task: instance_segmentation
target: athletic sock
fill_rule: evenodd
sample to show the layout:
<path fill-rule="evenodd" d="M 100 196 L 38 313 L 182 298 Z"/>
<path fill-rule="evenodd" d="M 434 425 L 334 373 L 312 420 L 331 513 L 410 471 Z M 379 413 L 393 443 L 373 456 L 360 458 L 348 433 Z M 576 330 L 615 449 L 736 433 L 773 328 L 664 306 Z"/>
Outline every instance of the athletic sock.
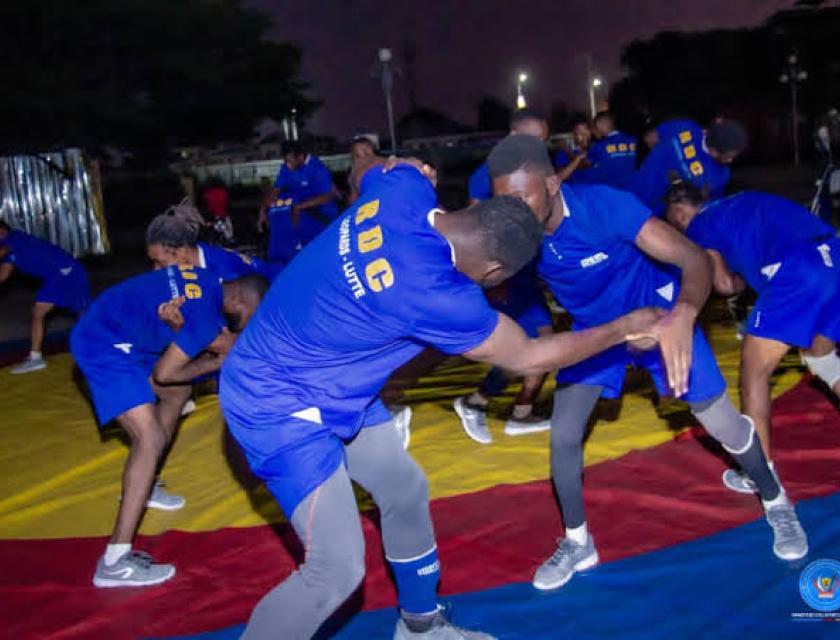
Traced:
<path fill-rule="evenodd" d="M 440 574 L 440 566 L 436 547 L 414 559 L 402 560 L 388 559 L 397 586 L 399 607 L 405 613 L 421 618 L 437 613 L 438 605 L 436 592 Z"/>
<path fill-rule="evenodd" d="M 587 524 L 585 522 L 576 528 L 566 528 L 566 538 L 580 545 L 585 545 L 589 537 Z"/>
<path fill-rule="evenodd" d="M 771 500 L 762 500 L 762 504 L 764 508 L 765 512 L 770 509 L 774 507 L 786 505 L 790 502 L 789 501 L 784 491 L 782 489 L 777 497 Z"/>
<path fill-rule="evenodd" d="M 487 406 L 489 402 L 488 398 L 479 392 L 475 391 L 468 396 L 466 400 L 467 404 L 472 405 L 483 406 Z"/>
<path fill-rule="evenodd" d="M 748 448 L 741 453 L 731 454 L 750 479 L 754 482 L 762 501 L 772 501 L 784 493 L 766 460 L 758 437 L 753 437 Z"/>
<path fill-rule="evenodd" d="M 517 420 L 521 420 L 526 418 L 530 416 L 532 412 L 533 406 L 532 404 L 517 404 L 513 406 L 512 414 L 512 418 Z"/>
<path fill-rule="evenodd" d="M 39 360 L 43 359 L 42 353 L 39 349 L 39 351 L 33 351 L 30 351 L 29 358 L 32 360 Z"/>
<path fill-rule="evenodd" d="M 118 560 L 131 551 L 131 543 L 121 543 L 113 544 L 111 543 L 106 546 L 104 557 L 104 561 L 107 566 L 113 566 Z"/>

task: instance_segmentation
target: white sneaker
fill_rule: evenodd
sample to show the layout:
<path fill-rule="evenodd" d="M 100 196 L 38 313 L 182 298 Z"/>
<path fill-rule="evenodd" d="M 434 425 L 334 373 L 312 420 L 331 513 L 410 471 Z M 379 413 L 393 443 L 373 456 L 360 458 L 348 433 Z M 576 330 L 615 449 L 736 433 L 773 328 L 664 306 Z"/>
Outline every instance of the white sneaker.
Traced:
<path fill-rule="evenodd" d="M 410 407 L 406 406 L 400 408 L 393 413 L 393 418 L 394 426 L 401 438 L 405 450 L 407 450 L 410 442 L 411 435 L 410 428 L 410 424 L 412 416 L 412 411 Z"/>
<path fill-rule="evenodd" d="M 522 419 L 511 418 L 507 420 L 504 429 L 504 433 L 509 436 L 516 436 L 529 434 L 543 431 L 550 430 L 551 426 L 551 420 L 546 418 L 542 418 L 532 414 Z"/>
<path fill-rule="evenodd" d="M 149 499 L 147 501 L 147 507 L 160 510 L 171 511 L 178 510 L 184 507 L 186 499 L 179 495 L 169 493 L 164 490 L 164 483 L 157 480 L 153 486 Z"/>
<path fill-rule="evenodd" d="M 477 442 L 483 444 L 490 444 L 493 440 L 486 421 L 486 408 L 472 405 L 467 402 L 467 397 L 459 397 L 454 402 L 454 409 L 460 420 L 465 433 L 472 439 Z"/>
<path fill-rule="evenodd" d="M 47 365 L 45 361 L 42 357 L 37 358 L 33 358 L 30 356 L 20 364 L 14 367 L 10 371 L 10 373 L 16 375 L 29 373 L 44 369 Z"/>

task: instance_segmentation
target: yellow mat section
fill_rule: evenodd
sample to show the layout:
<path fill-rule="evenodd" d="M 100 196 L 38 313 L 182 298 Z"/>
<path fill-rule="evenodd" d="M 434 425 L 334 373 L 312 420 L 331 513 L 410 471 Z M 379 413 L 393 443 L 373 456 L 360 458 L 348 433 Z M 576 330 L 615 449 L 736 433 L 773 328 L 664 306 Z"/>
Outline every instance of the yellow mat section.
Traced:
<path fill-rule="evenodd" d="M 74 381 L 72 361 L 67 354 L 50 358 L 47 370 L 13 377 L 7 368 L 0 370 L 0 387 L 3 399 L 0 424 L 0 538 L 51 538 L 110 534 L 119 494 L 121 470 L 128 451 L 118 429 L 100 435 L 88 404 Z M 489 446 L 476 444 L 464 435 L 451 408 L 453 398 L 475 388 L 487 368 L 458 359 L 449 359 L 405 390 L 404 398 L 414 410 L 410 451 L 428 473 L 433 498 L 475 491 L 499 484 L 527 482 L 548 477 L 548 433 L 513 438 L 502 435 L 503 420 L 490 418 L 496 442 Z M 148 511 L 140 532 L 153 535 L 169 529 L 196 531 L 232 526 L 254 526 L 283 519 L 269 493 L 248 474 L 237 446 L 227 437 L 215 395 L 198 399 L 198 409 L 183 422 L 162 476 L 171 490 L 187 497 L 187 507 L 177 512 Z M 688 422 L 683 404 L 665 400 L 654 406 L 652 386 L 644 375 L 630 374 L 623 401 L 599 406 L 599 418 L 584 450 L 587 465 L 616 457 L 633 449 L 649 447 L 669 440 Z M 712 329 L 711 337 L 735 401 L 739 347 L 731 327 Z M 792 358 L 779 370 L 774 391 L 777 395 L 795 384 L 801 372 Z M 492 405 L 493 414 L 505 415 L 513 390 Z M 548 385 L 543 395 L 548 399 L 552 385 Z"/>

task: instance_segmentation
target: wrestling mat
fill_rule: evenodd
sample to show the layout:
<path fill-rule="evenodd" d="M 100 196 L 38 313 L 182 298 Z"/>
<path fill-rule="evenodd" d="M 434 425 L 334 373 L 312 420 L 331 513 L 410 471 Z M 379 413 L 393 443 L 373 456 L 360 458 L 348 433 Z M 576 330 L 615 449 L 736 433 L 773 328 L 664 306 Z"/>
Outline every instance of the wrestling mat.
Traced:
<path fill-rule="evenodd" d="M 391 393 L 414 410 L 410 451 L 429 475 L 442 570 L 441 593 L 456 623 L 492 632 L 502 638 L 718 638 L 741 637 L 786 638 L 837 637 L 840 628 L 799 614 L 815 614 L 800 594 L 800 575 L 811 560 L 840 558 L 840 413 L 803 372 L 796 358 L 788 357 L 774 380 L 776 464 L 810 537 L 811 554 L 798 564 L 777 560 L 757 499 L 728 492 L 719 481 L 726 464 L 723 452 L 696 428 L 682 403 L 657 398 L 646 375 L 630 373 L 623 401 L 598 405 L 598 417 L 586 445 L 585 493 L 591 529 L 603 562 L 554 593 L 539 593 L 529 585 L 534 568 L 551 553 L 562 526 L 548 477 L 548 433 L 508 438 L 501 431 L 515 388 L 491 406 L 495 443 L 484 447 L 465 437 L 451 408 L 454 399 L 476 387 L 487 368 L 457 358 L 440 360 L 430 374 L 393 380 Z M 178 576 L 164 585 L 142 589 L 99 590 L 90 586 L 92 571 L 112 526 L 127 447 L 118 430 L 99 433 L 66 353 L 50 357 L 47 370 L 19 377 L 0 369 L 3 404 L 0 426 L 0 638 L 237 638 L 257 599 L 295 568 L 302 549 L 266 489 L 248 472 L 237 446 L 226 434 L 215 395 L 199 396 L 197 410 L 184 420 L 162 476 L 171 490 L 188 498 L 180 512 L 147 512 L 137 546 L 178 567 Z M 391 638 L 396 617 L 394 588 L 386 572 L 373 504 L 359 491 L 367 548 L 367 578 L 329 630 L 339 638 Z M 736 401 L 738 347 L 732 327 L 714 327 L 710 335 Z"/>

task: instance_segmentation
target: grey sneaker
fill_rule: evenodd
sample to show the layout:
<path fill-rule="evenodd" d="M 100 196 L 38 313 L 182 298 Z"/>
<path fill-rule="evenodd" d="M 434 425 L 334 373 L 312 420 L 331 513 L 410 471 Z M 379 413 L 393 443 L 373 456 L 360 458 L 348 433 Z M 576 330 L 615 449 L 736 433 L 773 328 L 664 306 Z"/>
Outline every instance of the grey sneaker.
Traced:
<path fill-rule="evenodd" d="M 774 537 L 773 551 L 777 557 L 786 560 L 796 560 L 805 556 L 808 552 L 808 543 L 806 534 L 798 520 L 794 507 L 789 501 L 785 504 L 771 508 L 766 511 L 766 518 L 773 531 Z"/>
<path fill-rule="evenodd" d="M 752 494 L 757 492 L 756 484 L 748 477 L 746 473 L 741 470 L 731 468 L 724 471 L 722 475 L 722 480 L 725 487 L 736 492 L 746 494 Z"/>
<path fill-rule="evenodd" d="M 28 373 L 44 369 L 47 365 L 43 358 L 36 358 L 29 357 L 21 363 L 10 370 L 10 373 L 15 375 Z"/>
<path fill-rule="evenodd" d="M 130 551 L 111 566 L 106 565 L 103 558 L 99 559 L 93 579 L 93 584 L 97 587 L 105 588 L 114 587 L 148 586 L 162 583 L 172 578 L 175 574 L 175 567 L 170 564 L 157 564 L 149 554 L 141 551 Z"/>
<path fill-rule="evenodd" d="M 509 436 L 516 436 L 550 430 L 551 426 L 551 419 L 543 418 L 532 414 L 522 419 L 511 418 L 505 423 L 504 433 Z"/>
<path fill-rule="evenodd" d="M 542 590 L 550 590 L 559 588 L 568 582 L 575 573 L 596 566 L 599 562 L 599 557 L 594 545 L 594 538 L 589 534 L 586 544 L 581 545 L 567 538 L 558 539 L 558 547 L 554 554 L 539 567 L 535 573 L 532 583 L 535 588 Z"/>
<path fill-rule="evenodd" d="M 161 510 L 172 511 L 180 509 L 185 505 L 185 499 L 181 496 L 169 493 L 164 490 L 165 484 L 157 480 L 153 486 L 149 499 L 147 501 L 147 507 Z"/>
<path fill-rule="evenodd" d="M 486 421 L 486 411 L 482 408 L 475 405 L 468 404 L 465 397 L 459 397 L 454 402 L 454 410 L 459 417 L 463 428 L 467 435 L 476 442 L 483 444 L 489 444 L 493 440 Z"/>
<path fill-rule="evenodd" d="M 409 640 L 413 639 L 424 640 L 496 640 L 495 636 L 481 632 L 468 630 L 454 625 L 445 618 L 441 607 L 435 615 L 431 628 L 423 632 L 414 632 L 409 628 L 404 619 L 400 618 L 395 629 L 394 640 Z"/>
<path fill-rule="evenodd" d="M 412 411 L 410 407 L 406 406 L 400 408 L 393 413 L 393 418 L 394 426 L 400 436 L 403 443 L 404 449 L 408 449 L 411 435 L 410 428 L 410 424 L 412 415 Z"/>
<path fill-rule="evenodd" d="M 722 475 L 722 481 L 725 487 L 736 492 L 746 494 L 753 494 L 758 492 L 755 484 L 743 470 L 729 468 Z M 770 470 L 780 487 L 782 486 L 777 471 L 771 467 Z"/>

